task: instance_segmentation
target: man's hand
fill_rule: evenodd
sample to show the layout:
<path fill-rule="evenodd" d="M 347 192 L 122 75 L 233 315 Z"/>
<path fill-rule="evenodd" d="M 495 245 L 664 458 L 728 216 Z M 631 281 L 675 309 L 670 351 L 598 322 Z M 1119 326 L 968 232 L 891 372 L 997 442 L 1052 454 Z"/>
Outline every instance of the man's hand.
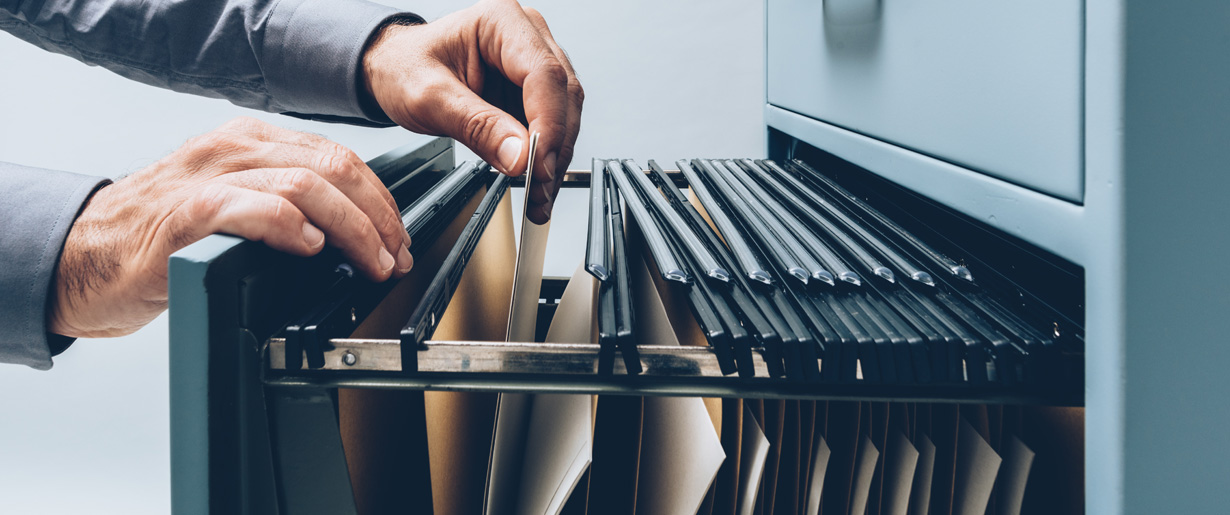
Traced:
<path fill-rule="evenodd" d="M 56 273 L 54 296 L 48 319 L 49 332 L 74 337 L 107 337 L 128 334 L 148 323 L 167 307 L 167 259 L 174 252 L 213 233 L 226 233 L 262 242 L 275 249 L 302 256 L 317 254 L 327 243 L 341 249 L 350 263 L 376 281 L 406 274 L 414 262 L 407 249 L 410 242 L 394 199 L 371 170 L 351 151 L 321 137 L 278 128 L 253 119 L 240 118 L 192 140 L 167 157 L 142 170 L 97 191 L 83 209 L 68 235 Z"/>
<path fill-rule="evenodd" d="M 584 93 L 566 56 L 554 40 L 543 17 L 533 9 L 523 8 L 512 0 L 487 0 L 426 25 L 386 27 L 374 40 L 363 57 L 363 74 L 369 94 L 392 120 L 415 132 L 452 136 L 502 172 L 514 176 L 524 172 L 529 131 L 541 132 L 533 179 L 541 187 L 529 192 L 531 221 L 541 224 L 549 219 L 555 196 L 571 158 L 578 133 Z"/>

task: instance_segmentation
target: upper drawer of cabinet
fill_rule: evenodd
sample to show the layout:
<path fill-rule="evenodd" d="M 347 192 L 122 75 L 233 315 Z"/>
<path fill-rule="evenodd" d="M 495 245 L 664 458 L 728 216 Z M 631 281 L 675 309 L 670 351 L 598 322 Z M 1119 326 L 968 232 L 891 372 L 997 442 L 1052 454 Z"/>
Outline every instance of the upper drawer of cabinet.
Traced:
<path fill-rule="evenodd" d="M 1083 2 L 1078 0 L 995 1 L 989 0 L 767 0 L 767 91 L 769 103 L 1077 203 L 1083 200 L 1082 124 Z"/>

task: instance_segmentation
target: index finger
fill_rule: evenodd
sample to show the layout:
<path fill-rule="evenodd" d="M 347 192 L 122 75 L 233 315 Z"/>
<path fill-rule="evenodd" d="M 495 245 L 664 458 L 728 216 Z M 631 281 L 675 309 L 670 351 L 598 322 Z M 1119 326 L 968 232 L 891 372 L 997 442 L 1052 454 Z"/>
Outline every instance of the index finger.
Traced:
<path fill-rule="evenodd" d="M 484 59 L 524 92 L 522 98 L 530 133 L 540 132 L 539 148 L 534 159 L 536 164 L 532 172 L 536 181 L 554 181 L 557 162 L 566 137 L 569 101 L 568 96 L 568 72 L 528 17 L 514 1 L 490 15 L 498 17 L 494 22 L 483 25 L 479 39 Z"/>

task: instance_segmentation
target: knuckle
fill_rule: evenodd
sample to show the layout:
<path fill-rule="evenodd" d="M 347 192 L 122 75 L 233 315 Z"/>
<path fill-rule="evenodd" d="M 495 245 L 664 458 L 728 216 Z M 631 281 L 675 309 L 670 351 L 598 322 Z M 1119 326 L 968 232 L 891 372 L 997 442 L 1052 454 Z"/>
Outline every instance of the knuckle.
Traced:
<path fill-rule="evenodd" d="M 278 189 L 281 193 L 281 197 L 299 197 L 304 195 L 313 189 L 317 183 L 318 179 L 316 175 L 310 171 L 305 169 L 296 168 L 287 170 L 278 176 Z"/>
<path fill-rule="evenodd" d="M 263 127 L 265 123 L 255 118 L 244 116 L 240 116 L 228 121 L 219 128 L 237 132 L 250 132 L 255 131 Z"/>
<path fill-rule="evenodd" d="M 400 232 L 405 231 L 400 216 L 394 211 L 385 210 L 387 214 L 383 217 L 384 221 L 380 225 L 380 232 L 392 239 L 401 240 Z"/>
<path fill-rule="evenodd" d="M 202 221 L 215 218 L 221 213 L 231 196 L 231 188 L 220 184 L 210 184 L 201 189 L 198 193 L 192 196 L 187 204 L 189 218 L 193 221 Z"/>
<path fill-rule="evenodd" d="M 489 109 L 484 109 L 469 114 L 465 119 L 461 132 L 468 142 L 479 142 L 484 141 L 493 135 L 499 124 L 500 119 L 498 114 Z"/>
<path fill-rule="evenodd" d="M 337 180 L 348 180 L 352 178 L 354 174 L 354 167 L 352 163 L 344 153 L 338 151 L 334 148 L 329 148 L 319 156 L 317 160 L 321 171 L 325 176 Z"/>
<path fill-rule="evenodd" d="M 545 77 L 562 88 L 567 88 L 570 78 L 566 69 L 557 57 L 551 55 L 546 58 L 541 70 Z"/>
<path fill-rule="evenodd" d="M 247 144 L 243 137 L 223 131 L 213 131 L 190 139 L 183 148 L 189 156 L 197 160 L 213 160 L 242 153 L 246 150 Z"/>
<path fill-rule="evenodd" d="M 367 242 L 382 242 L 382 239 L 371 222 L 364 223 L 360 222 L 354 225 L 358 226 L 352 230 L 358 241 Z"/>
<path fill-rule="evenodd" d="M 296 209 L 290 201 L 284 198 L 278 197 L 273 199 L 266 207 L 266 219 L 276 223 L 285 223 L 288 225 L 295 220 L 293 215 Z"/>
<path fill-rule="evenodd" d="M 585 99 L 585 93 L 583 88 L 579 82 L 575 78 L 571 78 L 569 81 L 568 91 L 572 97 L 573 102 L 579 106 L 583 104 Z"/>

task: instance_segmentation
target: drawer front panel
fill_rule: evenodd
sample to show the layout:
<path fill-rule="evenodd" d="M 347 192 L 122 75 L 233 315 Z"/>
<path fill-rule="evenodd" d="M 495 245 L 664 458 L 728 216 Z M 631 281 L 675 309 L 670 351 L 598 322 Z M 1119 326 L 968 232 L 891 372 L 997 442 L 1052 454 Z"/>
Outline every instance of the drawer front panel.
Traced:
<path fill-rule="evenodd" d="M 1083 2 L 1071 0 L 1040 0 L 1021 2 L 975 0 L 769 0 L 767 8 L 767 95 L 772 104 L 1074 202 L 1083 201 L 1082 126 Z"/>

